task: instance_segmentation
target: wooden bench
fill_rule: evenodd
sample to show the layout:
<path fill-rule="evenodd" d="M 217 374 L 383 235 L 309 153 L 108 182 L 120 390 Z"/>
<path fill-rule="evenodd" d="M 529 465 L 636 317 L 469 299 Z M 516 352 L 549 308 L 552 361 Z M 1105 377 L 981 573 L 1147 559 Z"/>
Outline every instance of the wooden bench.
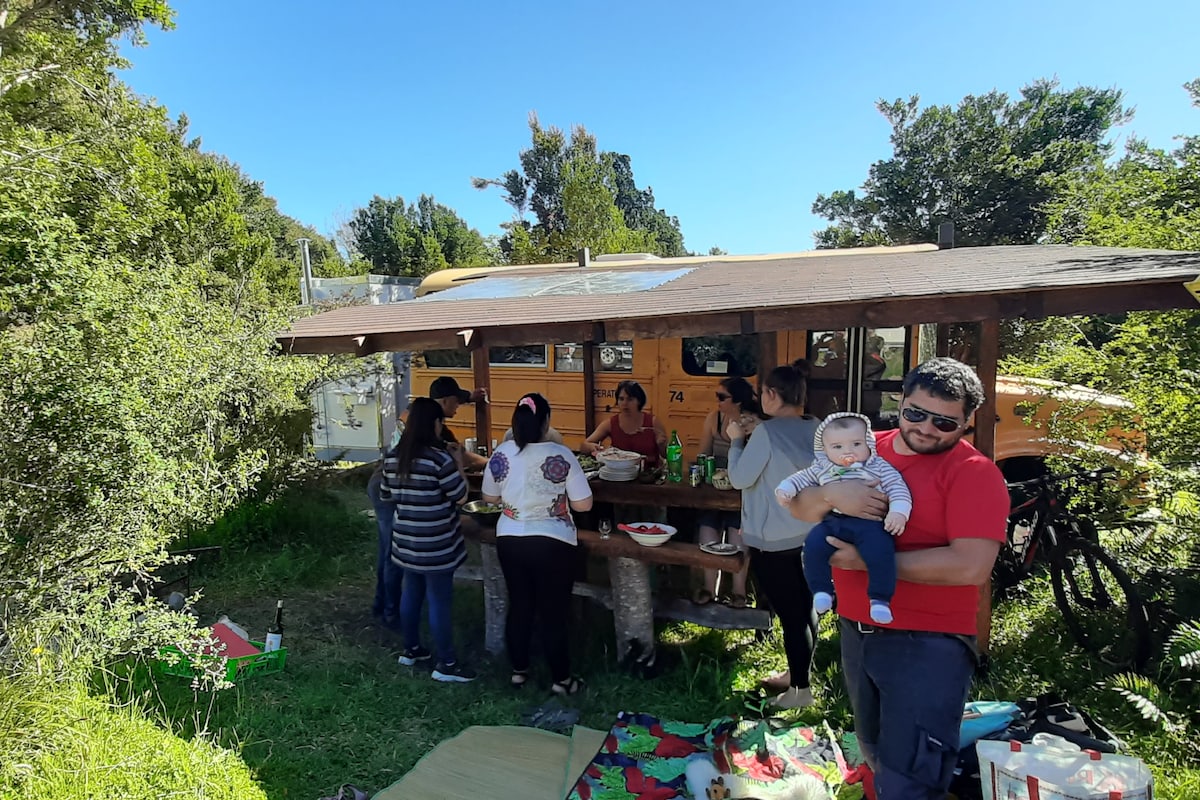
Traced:
<path fill-rule="evenodd" d="M 608 558 L 610 589 L 580 582 L 575 585 L 574 593 L 600 602 L 613 612 L 618 661 L 625 657 L 633 641 L 638 641 L 643 656 L 653 653 L 655 641 L 653 623 L 655 617 L 692 621 L 705 626 L 724 629 L 770 628 L 770 614 L 764 609 L 734 609 L 718 604 L 696 606 L 686 600 L 655 600 L 651 588 L 651 564 L 679 565 L 694 568 L 739 572 L 745 565 L 745 554 L 713 555 L 690 543 L 670 541 L 658 547 L 646 547 L 635 542 L 624 533 L 614 532 L 608 539 L 591 530 L 578 530 L 579 544 L 591 554 Z M 462 517 L 463 534 L 480 542 L 482 565 L 478 570 L 460 569 L 457 574 L 465 578 L 482 580 L 484 589 L 485 623 L 485 645 L 490 653 L 498 654 L 504 651 L 504 629 L 507 606 L 507 592 L 495 545 L 495 529 L 478 525 L 470 517 Z"/>

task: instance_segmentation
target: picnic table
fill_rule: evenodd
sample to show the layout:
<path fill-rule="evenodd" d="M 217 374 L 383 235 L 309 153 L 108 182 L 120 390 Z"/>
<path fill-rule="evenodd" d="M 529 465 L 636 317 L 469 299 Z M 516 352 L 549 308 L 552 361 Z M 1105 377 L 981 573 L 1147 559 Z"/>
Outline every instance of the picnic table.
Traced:
<path fill-rule="evenodd" d="M 719 570 L 734 573 L 741 571 L 747 562 L 745 554 L 717 555 L 703 551 L 695 543 L 672 540 L 658 547 L 642 546 L 617 529 L 606 539 L 596 530 L 579 529 L 578 543 L 593 555 L 607 559 L 611 591 L 605 595 L 589 587 L 577 592 L 601 601 L 613 611 L 618 660 L 624 659 L 634 641 L 638 642 L 642 658 L 653 657 L 655 639 L 653 625 L 656 609 L 663 615 L 689 619 L 714 627 L 767 627 L 770 615 L 762 609 L 739 609 L 737 616 L 745 619 L 741 624 L 731 624 L 720 617 L 730 617 L 732 609 L 695 607 L 685 600 L 677 601 L 689 607 L 685 610 L 655 603 L 651 587 L 651 565 L 660 564 Z M 684 484 L 644 484 L 636 482 L 612 482 L 596 479 L 590 481 L 595 501 L 696 509 L 739 510 L 741 493 L 707 486 L 695 487 Z M 489 652 L 496 655 L 504 650 L 504 625 L 507 606 L 507 592 L 495 547 L 496 529 L 479 525 L 472 518 L 462 517 L 463 534 L 480 542 L 485 612 L 485 644 Z M 481 479 L 467 475 L 473 489 L 477 490 Z"/>

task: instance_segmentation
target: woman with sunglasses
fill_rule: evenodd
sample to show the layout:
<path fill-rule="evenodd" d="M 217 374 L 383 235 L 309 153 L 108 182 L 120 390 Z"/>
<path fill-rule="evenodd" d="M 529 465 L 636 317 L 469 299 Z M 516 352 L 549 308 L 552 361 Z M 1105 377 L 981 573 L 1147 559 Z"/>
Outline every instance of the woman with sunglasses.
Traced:
<path fill-rule="evenodd" d="M 730 440 L 729 478 L 734 487 L 742 490 L 742 537 L 750 549 L 757 586 L 780 620 L 789 672 L 774 676 L 765 685 L 779 693 L 771 701 L 780 708 L 797 708 L 813 704 L 809 678 L 817 631 L 817 619 L 813 609 L 813 598 L 804 577 L 802 558 L 803 541 L 813 524 L 798 521 L 775 500 L 774 488 L 788 476 L 809 466 L 814 461 L 814 437 L 820 421 L 805 412 L 810 364 L 804 359 L 772 369 L 764 379 L 760 407 L 770 418 L 758 425 L 749 441 L 740 421 L 731 419 L 725 429 Z"/>
<path fill-rule="evenodd" d="M 720 381 L 716 392 L 717 408 L 710 412 L 705 420 L 701 438 L 700 453 L 713 456 L 716 468 L 727 468 L 731 441 L 726 431 L 729 421 L 737 420 L 748 436 L 761 420 L 761 409 L 753 389 L 745 379 L 740 377 L 728 377 Z M 706 510 L 699 514 L 698 544 L 710 544 L 724 540 L 745 551 L 741 533 L 741 514 L 737 511 Z M 746 586 L 749 565 L 733 577 L 729 605 L 735 608 L 744 608 L 747 604 Z M 693 594 L 693 603 L 703 605 L 715 599 L 718 570 L 704 570 L 704 585 Z"/>

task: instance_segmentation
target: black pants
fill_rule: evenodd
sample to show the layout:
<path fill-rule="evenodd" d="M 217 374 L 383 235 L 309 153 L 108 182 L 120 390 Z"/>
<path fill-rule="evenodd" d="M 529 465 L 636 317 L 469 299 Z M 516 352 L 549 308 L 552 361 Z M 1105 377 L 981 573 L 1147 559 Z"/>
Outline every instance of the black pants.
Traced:
<path fill-rule="evenodd" d="M 566 681 L 570 676 L 568 633 L 571 593 L 573 585 L 576 547 L 551 537 L 502 535 L 497 537 L 497 551 L 508 592 L 508 607 L 505 636 L 512 669 L 529 670 L 535 619 L 541 622 L 538 629 L 553 682 Z"/>
<path fill-rule="evenodd" d="M 817 637 L 818 623 L 817 616 L 813 610 L 813 597 L 804 576 L 801 548 L 776 552 L 752 549 L 751 564 L 760 593 L 765 596 L 773 611 L 779 619 L 784 635 L 784 645 L 792 687 L 807 688 L 810 684 L 810 674 Z"/>

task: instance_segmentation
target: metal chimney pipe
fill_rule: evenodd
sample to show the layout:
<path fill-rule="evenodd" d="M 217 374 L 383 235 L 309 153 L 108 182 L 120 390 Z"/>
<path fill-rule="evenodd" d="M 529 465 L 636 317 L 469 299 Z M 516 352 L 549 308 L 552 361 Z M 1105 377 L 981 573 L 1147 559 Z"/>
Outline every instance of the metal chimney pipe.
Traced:
<path fill-rule="evenodd" d="M 301 249 L 302 266 L 301 299 L 301 305 L 311 305 L 313 296 L 312 287 L 313 277 L 311 267 L 309 248 L 310 239 L 306 238 L 299 238 L 297 241 Z"/>
<path fill-rule="evenodd" d="M 955 227 L 953 222 L 942 222 L 938 228 L 938 238 L 937 245 L 939 250 L 946 249 L 954 249 L 954 241 Z"/>
<path fill-rule="evenodd" d="M 590 258 L 590 248 L 585 247 L 578 250 L 578 265 L 585 268 L 590 266 L 591 259 Z"/>

